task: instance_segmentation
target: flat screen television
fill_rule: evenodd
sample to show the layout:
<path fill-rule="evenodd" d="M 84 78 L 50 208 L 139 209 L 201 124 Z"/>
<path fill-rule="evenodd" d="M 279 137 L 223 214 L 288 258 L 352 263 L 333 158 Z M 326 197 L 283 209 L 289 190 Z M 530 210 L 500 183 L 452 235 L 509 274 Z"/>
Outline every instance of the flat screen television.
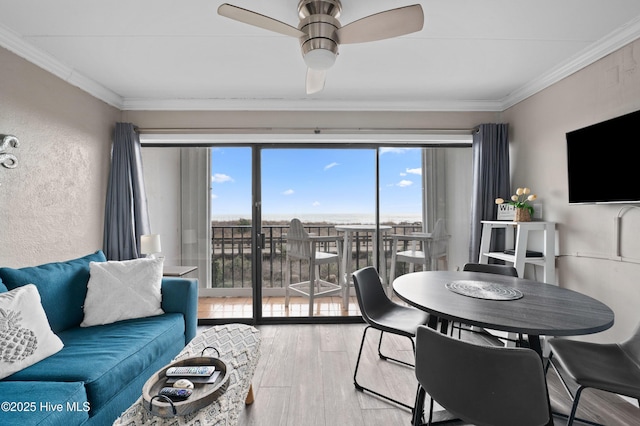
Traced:
<path fill-rule="evenodd" d="M 567 151 L 568 191 L 570 204 L 623 203 L 640 203 L 640 110 L 631 113 L 566 133 Z"/>

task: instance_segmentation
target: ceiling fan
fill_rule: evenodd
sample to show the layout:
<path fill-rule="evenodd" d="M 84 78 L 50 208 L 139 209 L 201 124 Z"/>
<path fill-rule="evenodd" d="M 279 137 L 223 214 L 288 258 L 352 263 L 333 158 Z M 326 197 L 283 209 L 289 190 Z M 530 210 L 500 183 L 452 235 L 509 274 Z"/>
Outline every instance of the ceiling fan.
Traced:
<path fill-rule="evenodd" d="M 359 43 L 387 39 L 419 31 L 423 28 L 424 18 L 422 7 L 418 4 L 388 10 L 365 17 L 343 26 L 338 21 L 342 8 L 340 0 L 300 0 L 298 7 L 299 23 L 297 28 L 285 23 L 255 12 L 225 3 L 218 8 L 219 15 L 238 21 L 299 39 L 304 60 L 307 66 L 306 87 L 307 95 L 321 91 L 324 87 L 327 70 L 334 64 L 340 44 Z"/>

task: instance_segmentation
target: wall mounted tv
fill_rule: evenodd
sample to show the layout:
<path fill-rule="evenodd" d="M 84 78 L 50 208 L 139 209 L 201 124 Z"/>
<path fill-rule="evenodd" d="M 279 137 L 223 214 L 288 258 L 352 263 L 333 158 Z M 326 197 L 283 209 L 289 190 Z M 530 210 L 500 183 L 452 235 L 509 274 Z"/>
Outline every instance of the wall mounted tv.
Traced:
<path fill-rule="evenodd" d="M 640 203 L 640 156 L 637 151 L 640 146 L 640 110 L 619 117 L 566 133 L 568 169 L 569 204 L 622 203 Z"/>

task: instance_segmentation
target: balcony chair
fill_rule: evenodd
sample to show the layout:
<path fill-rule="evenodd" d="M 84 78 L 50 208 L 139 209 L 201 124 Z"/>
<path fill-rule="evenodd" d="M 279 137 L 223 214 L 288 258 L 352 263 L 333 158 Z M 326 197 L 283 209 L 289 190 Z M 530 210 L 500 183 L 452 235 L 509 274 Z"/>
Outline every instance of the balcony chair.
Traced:
<path fill-rule="evenodd" d="M 430 398 L 429 426 L 432 422 L 434 400 L 459 419 L 480 426 L 537 426 L 547 424 L 550 418 L 548 395 L 543 366 L 540 358 L 532 349 L 485 346 L 452 338 L 427 327 L 421 326 L 417 329 L 416 346 L 416 361 L 415 374 L 419 382 L 412 425 L 422 425 L 425 397 L 427 393 Z"/>
<path fill-rule="evenodd" d="M 299 219 L 293 219 L 290 223 L 289 231 L 286 236 L 285 281 L 285 307 L 289 307 L 290 295 L 290 290 L 309 298 L 309 317 L 313 316 L 314 297 L 340 293 L 342 289 L 340 284 L 342 275 L 340 239 L 336 236 L 317 236 L 307 233 Z M 308 262 L 309 268 L 309 281 L 302 281 L 291 284 L 291 265 L 292 261 Z M 337 265 L 336 284 L 320 278 L 320 266 L 335 263 Z M 330 253 L 317 250 L 317 245 L 324 242 L 336 242 L 338 253 Z"/>
<path fill-rule="evenodd" d="M 409 264 L 409 272 L 414 272 L 414 266 L 417 264 L 423 265 L 423 269 L 438 270 L 438 265 L 439 261 L 443 261 L 447 266 L 448 258 L 448 241 L 450 237 L 446 232 L 444 219 L 438 219 L 435 225 L 432 233 L 423 233 L 415 232 L 407 235 L 395 234 L 391 235 L 392 239 L 392 252 L 389 285 L 391 286 L 395 277 L 397 262 L 404 262 Z M 402 245 L 410 244 L 411 249 L 399 251 Z"/>
<path fill-rule="evenodd" d="M 383 360 L 390 360 L 414 368 L 414 364 L 386 356 L 381 353 L 382 338 L 385 332 L 407 337 L 411 342 L 415 357 L 415 344 L 413 339 L 418 326 L 426 324 L 429 318 L 429 314 L 416 308 L 401 305 L 391 301 L 385 292 L 379 275 L 375 268 L 368 266 L 353 273 L 353 279 L 360 311 L 367 325 L 364 330 L 354 373 L 354 386 L 361 391 L 367 391 L 379 397 L 413 410 L 411 406 L 359 384 L 357 380 L 357 375 L 367 332 L 371 328 L 381 331 L 378 346 L 378 355 Z"/>
<path fill-rule="evenodd" d="M 556 338 L 549 340 L 551 351 L 548 365 L 551 364 L 562 381 L 565 388 L 573 400 L 571 412 L 568 418 L 568 426 L 572 425 L 575 419 L 578 405 L 582 391 L 588 387 L 637 399 L 640 405 L 640 323 L 630 338 L 620 344 L 604 344 Z M 574 395 L 569 388 L 568 381 L 563 372 L 579 386 Z"/>

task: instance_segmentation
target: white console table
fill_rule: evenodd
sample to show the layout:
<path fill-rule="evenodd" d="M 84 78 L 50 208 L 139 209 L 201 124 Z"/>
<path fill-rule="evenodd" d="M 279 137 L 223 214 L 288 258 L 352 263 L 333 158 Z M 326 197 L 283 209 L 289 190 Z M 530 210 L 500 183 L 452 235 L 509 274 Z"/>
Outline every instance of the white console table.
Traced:
<path fill-rule="evenodd" d="M 479 263 L 488 263 L 490 258 L 498 259 L 511 263 L 516 268 L 519 277 L 523 278 L 524 268 L 527 263 L 541 266 L 543 270 L 543 282 L 555 285 L 555 223 L 540 221 L 522 222 L 500 221 L 481 221 L 483 225 L 480 250 Z M 542 257 L 527 257 L 526 254 L 529 237 L 529 233 L 535 231 L 543 232 Z M 501 229 L 505 229 L 505 249 L 515 249 L 514 254 L 507 254 L 503 252 L 489 252 L 493 229 Z"/>

